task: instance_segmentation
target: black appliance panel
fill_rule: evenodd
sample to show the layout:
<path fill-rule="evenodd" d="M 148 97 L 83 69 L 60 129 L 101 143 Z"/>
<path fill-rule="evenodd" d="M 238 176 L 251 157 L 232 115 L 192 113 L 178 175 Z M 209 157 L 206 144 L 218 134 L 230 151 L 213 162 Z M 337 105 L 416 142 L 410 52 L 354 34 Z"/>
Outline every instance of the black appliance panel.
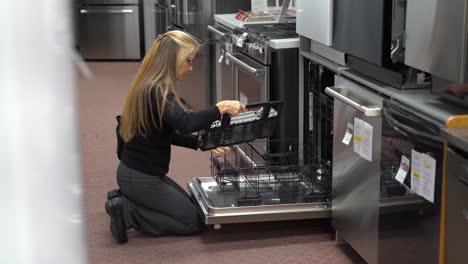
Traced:
<path fill-rule="evenodd" d="M 390 63 L 391 27 L 391 0 L 361 0 L 357 1 L 341 0 L 336 0 L 334 10 L 333 47 L 338 50 L 378 65 L 383 66 Z"/>

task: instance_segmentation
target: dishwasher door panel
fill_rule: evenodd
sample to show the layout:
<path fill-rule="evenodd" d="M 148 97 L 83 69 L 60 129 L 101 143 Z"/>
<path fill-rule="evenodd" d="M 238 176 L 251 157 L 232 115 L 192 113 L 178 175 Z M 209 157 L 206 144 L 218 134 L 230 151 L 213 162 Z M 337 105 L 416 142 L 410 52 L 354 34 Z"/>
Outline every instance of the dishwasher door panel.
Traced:
<path fill-rule="evenodd" d="M 301 203 L 279 204 L 240 206 L 236 205 L 237 193 L 222 191 L 216 180 L 211 177 L 198 177 L 192 179 L 188 184 L 188 189 L 197 202 L 204 214 L 204 220 L 206 225 L 269 221 L 297 220 L 302 219 L 309 219 L 330 218 L 331 206 L 330 202 Z"/>
<path fill-rule="evenodd" d="M 382 106 L 383 99 L 354 83 L 335 75 L 335 87 L 327 88 L 326 93 L 334 97 L 333 169 L 332 176 L 332 224 L 339 234 L 347 242 L 369 263 L 377 263 L 378 229 L 379 196 L 380 184 L 380 174 L 381 118 L 377 109 Z M 361 119 L 373 127 L 372 153 L 372 161 L 368 161 L 355 152 L 353 143 L 346 145 L 341 142 L 347 130 L 347 123 L 354 124 L 355 118 Z M 338 91 L 338 95 L 330 92 L 330 89 Z M 365 110 L 365 108 L 374 109 L 375 112 Z"/>
<path fill-rule="evenodd" d="M 122 59 L 137 60 L 141 58 L 140 41 L 139 14 L 138 6 L 82 6 L 80 10 L 80 51 L 85 59 Z"/>

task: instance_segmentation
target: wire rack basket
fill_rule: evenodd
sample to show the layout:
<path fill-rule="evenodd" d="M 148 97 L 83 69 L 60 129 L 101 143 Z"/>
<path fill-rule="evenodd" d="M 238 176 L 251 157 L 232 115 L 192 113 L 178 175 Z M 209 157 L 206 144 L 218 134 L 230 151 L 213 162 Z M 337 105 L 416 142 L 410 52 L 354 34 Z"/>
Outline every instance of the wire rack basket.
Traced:
<path fill-rule="evenodd" d="M 223 190 L 227 192 L 239 192 L 238 205 L 263 203 L 266 196 L 270 201 L 277 200 L 303 202 L 329 201 L 331 186 L 326 186 L 330 181 L 317 177 L 318 166 L 313 163 L 311 153 L 307 147 L 300 148 L 296 140 L 257 140 L 253 142 L 234 145 L 231 151 L 222 155 L 212 155 L 212 175 Z"/>
<path fill-rule="evenodd" d="M 283 104 L 281 101 L 269 102 L 246 105 L 247 111 L 232 118 L 225 114 L 222 119 L 214 122 L 209 129 L 200 132 L 199 149 L 206 150 L 214 149 L 221 146 L 231 146 L 231 145 L 245 142 L 249 142 L 259 138 L 265 138 L 273 135 L 280 118 Z"/>
<path fill-rule="evenodd" d="M 383 145 L 381 155 L 381 177 L 380 192 L 382 198 L 395 197 L 415 194 L 409 189 L 411 186 L 410 177 L 405 178 L 404 185 L 395 179 L 397 173 L 399 169 L 400 164 L 402 155 L 408 156 L 408 154 L 402 152 L 395 147 Z"/>

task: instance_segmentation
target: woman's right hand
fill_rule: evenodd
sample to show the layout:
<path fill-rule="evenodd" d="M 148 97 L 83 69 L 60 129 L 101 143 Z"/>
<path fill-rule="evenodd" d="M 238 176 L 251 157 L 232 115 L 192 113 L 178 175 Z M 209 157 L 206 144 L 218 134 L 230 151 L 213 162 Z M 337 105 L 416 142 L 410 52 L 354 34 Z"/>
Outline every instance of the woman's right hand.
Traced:
<path fill-rule="evenodd" d="M 246 111 L 246 106 L 239 101 L 235 100 L 225 100 L 217 103 L 216 105 L 218 108 L 221 114 L 227 114 L 230 116 L 235 116 L 242 112 Z"/>

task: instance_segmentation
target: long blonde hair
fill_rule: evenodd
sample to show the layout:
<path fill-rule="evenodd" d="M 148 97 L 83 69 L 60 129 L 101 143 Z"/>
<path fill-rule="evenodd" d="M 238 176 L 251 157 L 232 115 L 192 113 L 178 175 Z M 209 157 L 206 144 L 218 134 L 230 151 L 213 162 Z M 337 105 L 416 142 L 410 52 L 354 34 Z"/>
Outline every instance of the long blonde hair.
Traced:
<path fill-rule="evenodd" d="M 182 64 L 191 53 L 198 49 L 198 42 L 192 37 L 186 33 L 181 31 L 169 31 L 159 36 L 155 41 L 143 60 L 142 64 L 132 84 L 129 92 L 126 98 L 121 119 L 120 134 L 126 143 L 136 135 L 147 137 L 151 129 L 148 114 L 150 115 L 151 121 L 157 129 L 161 129 L 163 125 L 162 119 L 167 101 L 167 96 L 171 91 L 175 96 L 175 100 L 179 104 L 186 110 L 188 109 L 182 102 L 176 91 L 177 74 Z M 152 110 L 154 104 L 156 104 L 159 118 L 159 125 L 156 121 Z M 162 100 L 157 99 L 162 97 Z M 150 95 L 156 95 L 155 97 Z"/>

